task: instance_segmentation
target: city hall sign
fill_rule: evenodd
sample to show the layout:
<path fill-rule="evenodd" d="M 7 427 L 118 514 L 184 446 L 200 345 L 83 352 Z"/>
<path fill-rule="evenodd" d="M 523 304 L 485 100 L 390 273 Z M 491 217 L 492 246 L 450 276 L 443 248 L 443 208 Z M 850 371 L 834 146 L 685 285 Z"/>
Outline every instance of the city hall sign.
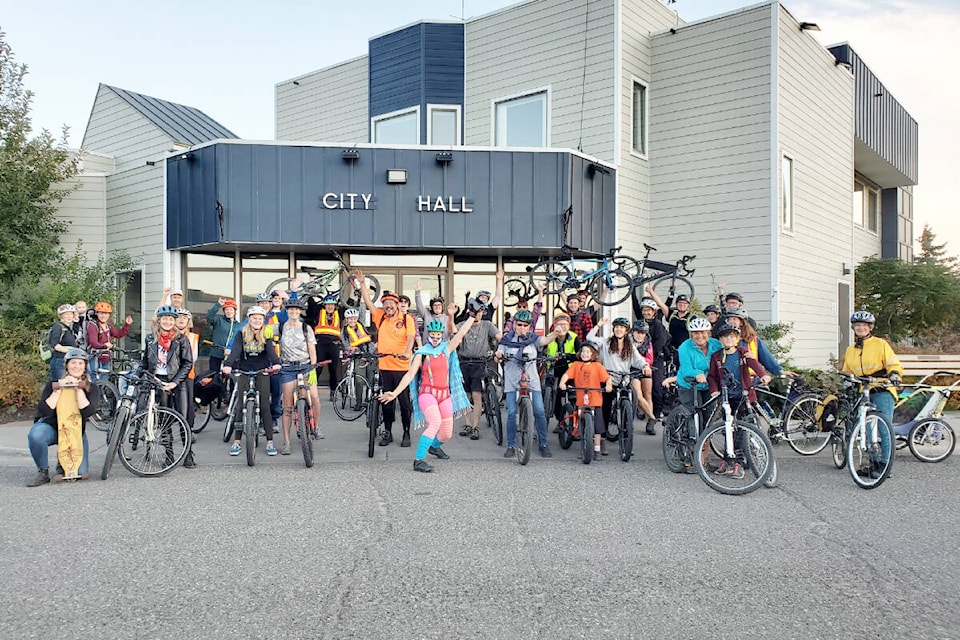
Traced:
<path fill-rule="evenodd" d="M 363 193 L 340 193 L 330 192 L 322 195 L 320 199 L 320 207 L 327 210 L 366 211 L 376 210 L 377 201 L 373 194 Z M 416 199 L 417 213 L 473 213 L 473 202 L 464 196 L 457 197 L 447 196 L 419 195 Z"/>

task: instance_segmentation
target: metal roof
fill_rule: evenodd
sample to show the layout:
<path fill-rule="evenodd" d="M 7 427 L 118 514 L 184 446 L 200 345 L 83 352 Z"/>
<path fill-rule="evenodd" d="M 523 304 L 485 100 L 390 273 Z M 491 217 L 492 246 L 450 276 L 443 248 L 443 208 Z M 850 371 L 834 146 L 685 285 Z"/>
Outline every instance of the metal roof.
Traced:
<path fill-rule="evenodd" d="M 176 142 L 187 143 L 191 145 L 199 144 L 220 138 L 238 138 L 235 134 L 201 111 L 195 108 L 155 98 L 116 87 L 105 85 Z"/>

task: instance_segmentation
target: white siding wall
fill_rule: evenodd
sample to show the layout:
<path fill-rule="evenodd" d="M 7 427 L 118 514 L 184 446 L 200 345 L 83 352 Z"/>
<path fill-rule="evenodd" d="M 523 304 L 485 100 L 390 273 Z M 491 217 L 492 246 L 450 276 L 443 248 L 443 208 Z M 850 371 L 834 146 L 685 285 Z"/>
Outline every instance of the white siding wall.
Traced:
<path fill-rule="evenodd" d="M 552 147 L 576 149 L 582 143 L 583 152 L 608 161 L 614 160 L 615 0 L 590 0 L 589 5 L 582 0 L 534 0 L 466 23 L 465 35 L 465 145 L 492 146 L 492 100 L 550 86 L 551 93 L 549 142 Z"/>
<path fill-rule="evenodd" d="M 101 84 L 85 132 L 82 145 L 83 149 L 115 157 L 116 163 L 116 171 L 124 171 L 130 168 L 144 166 L 147 159 L 158 160 L 166 155 L 173 147 L 173 140 L 122 99 L 107 86 Z"/>
<path fill-rule="evenodd" d="M 296 79 L 299 85 L 295 85 L 290 81 L 276 86 L 276 136 L 278 140 L 297 141 L 317 141 L 355 143 L 364 143 L 369 141 L 368 107 L 368 80 L 369 76 L 368 57 L 364 56 L 329 68 L 317 71 Z"/>
<path fill-rule="evenodd" d="M 849 310 L 837 308 L 837 282 L 842 279 L 852 284 L 854 275 L 842 275 L 843 263 L 853 268 L 858 237 L 865 232 L 855 231 L 852 223 L 853 143 L 853 81 L 850 73 L 834 64 L 834 58 L 812 37 L 799 29 L 799 23 L 780 6 L 779 19 L 779 132 L 780 152 L 793 158 L 795 223 L 793 231 L 779 231 L 779 319 L 794 323 L 791 356 L 800 366 L 825 367 L 830 354 L 838 355 L 838 322 L 846 323 Z M 873 234 L 874 252 L 879 252 L 879 239 Z"/>
<path fill-rule="evenodd" d="M 676 28 L 676 34 L 666 33 L 653 37 L 651 58 L 652 84 L 650 99 L 651 244 L 659 249 L 655 257 L 670 262 L 686 254 L 696 254 L 694 282 L 700 302 L 706 305 L 712 296 L 711 275 L 727 283 L 726 290 L 739 292 L 746 297 L 748 311 L 760 322 L 768 322 L 771 314 L 771 82 L 771 50 L 773 33 L 770 4 L 699 23 Z"/>
<path fill-rule="evenodd" d="M 58 185 L 57 188 L 65 187 L 73 190 L 59 203 L 57 216 L 68 224 L 68 229 L 60 239 L 60 244 L 68 253 L 72 253 L 81 239 L 84 251 L 93 257 L 106 249 L 105 223 L 106 213 L 106 175 L 113 169 L 113 158 L 85 152 L 80 161 L 78 175 L 65 185 Z"/>
<path fill-rule="evenodd" d="M 620 105 L 618 187 L 617 214 L 617 244 L 622 245 L 625 253 L 638 257 L 643 255 L 643 242 L 650 242 L 650 161 L 631 153 L 633 138 L 633 78 L 647 85 L 648 97 L 658 89 L 651 81 L 651 34 L 677 25 L 677 15 L 657 0 L 621 0 L 621 63 L 619 79 L 619 101 Z"/>

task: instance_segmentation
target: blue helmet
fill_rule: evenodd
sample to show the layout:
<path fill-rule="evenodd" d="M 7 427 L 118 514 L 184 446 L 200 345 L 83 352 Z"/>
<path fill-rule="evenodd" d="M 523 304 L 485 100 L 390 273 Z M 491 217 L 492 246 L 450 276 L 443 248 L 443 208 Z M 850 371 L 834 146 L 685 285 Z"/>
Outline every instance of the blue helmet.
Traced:
<path fill-rule="evenodd" d="M 178 309 L 170 305 L 163 305 L 158 308 L 156 312 L 156 318 L 167 316 L 176 318 L 179 314 Z"/>
<path fill-rule="evenodd" d="M 437 319 L 434 319 L 427 323 L 427 327 L 426 328 L 428 332 L 444 332 L 447 326 L 441 321 Z"/>

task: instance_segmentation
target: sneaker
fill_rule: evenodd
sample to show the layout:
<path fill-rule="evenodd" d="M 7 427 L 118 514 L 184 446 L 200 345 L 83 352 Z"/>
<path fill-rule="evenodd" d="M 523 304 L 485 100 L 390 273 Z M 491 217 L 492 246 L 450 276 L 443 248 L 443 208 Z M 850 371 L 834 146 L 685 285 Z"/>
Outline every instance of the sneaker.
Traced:
<path fill-rule="evenodd" d="M 539 446 L 539 452 L 541 457 L 546 458 L 552 458 L 552 453 L 547 445 Z"/>
<path fill-rule="evenodd" d="M 234 456 L 238 456 L 241 452 L 241 447 L 239 443 L 234 443 L 231 447 L 229 451 L 229 455 Z"/>
<path fill-rule="evenodd" d="M 286 442 L 282 443 L 280 451 L 281 455 L 290 455 L 291 451 L 290 443 L 289 442 Z"/>
<path fill-rule="evenodd" d="M 480 438 L 480 432 L 479 427 L 473 427 L 470 435 L 470 439 L 473 440 L 479 440 Z"/>
<path fill-rule="evenodd" d="M 413 464 L 413 469 L 419 472 L 428 473 L 433 471 L 433 467 L 424 460 L 422 459 L 416 459 Z"/>
<path fill-rule="evenodd" d="M 266 450 L 266 454 L 269 456 L 275 456 L 278 452 L 274 445 L 272 441 L 267 443 Z"/>
<path fill-rule="evenodd" d="M 743 479 L 745 475 L 741 463 L 735 462 L 732 466 L 732 470 L 729 475 L 734 479 Z"/>
<path fill-rule="evenodd" d="M 721 460 L 717 467 L 713 472 L 718 475 L 727 475 L 731 473 L 731 468 L 728 464 L 726 460 Z"/>
<path fill-rule="evenodd" d="M 403 447 L 410 447 L 410 436 L 409 431 L 405 431 L 403 434 L 400 446 Z"/>
<path fill-rule="evenodd" d="M 389 431 L 383 432 L 383 434 L 379 443 L 379 446 L 386 446 L 390 444 L 393 440 L 392 435 Z"/>
<path fill-rule="evenodd" d="M 510 446 L 508 446 L 504 453 L 504 457 L 506 458 L 510 458 L 515 456 L 516 455 L 516 451 L 514 447 Z"/>
<path fill-rule="evenodd" d="M 184 460 L 183 465 L 184 468 L 191 469 L 196 468 L 196 463 L 194 459 L 193 453 L 194 452 L 190 451 Z"/>
<path fill-rule="evenodd" d="M 448 459 L 451 457 L 439 447 L 428 447 L 428 453 L 435 456 L 439 459 Z"/>
<path fill-rule="evenodd" d="M 261 437 L 266 437 L 265 427 L 261 426 L 258 429 L 258 436 Z"/>
<path fill-rule="evenodd" d="M 653 418 L 649 418 L 646 423 L 646 427 L 645 431 L 647 435 L 656 435 L 655 425 L 657 421 Z"/>
<path fill-rule="evenodd" d="M 44 484 L 50 483 L 50 479 L 48 469 L 39 469 L 37 474 L 33 480 L 25 486 L 30 487 L 35 487 L 40 486 Z"/>
<path fill-rule="evenodd" d="M 600 453 L 603 457 L 608 455 L 605 438 L 601 439 L 600 452 Z"/>
<path fill-rule="evenodd" d="M 593 455 L 593 460 L 598 462 L 601 456 L 601 452 L 598 450 L 594 450 Z"/>
<path fill-rule="evenodd" d="M 332 404 L 335 400 L 335 390 L 331 390 L 329 396 L 330 401 Z"/>

